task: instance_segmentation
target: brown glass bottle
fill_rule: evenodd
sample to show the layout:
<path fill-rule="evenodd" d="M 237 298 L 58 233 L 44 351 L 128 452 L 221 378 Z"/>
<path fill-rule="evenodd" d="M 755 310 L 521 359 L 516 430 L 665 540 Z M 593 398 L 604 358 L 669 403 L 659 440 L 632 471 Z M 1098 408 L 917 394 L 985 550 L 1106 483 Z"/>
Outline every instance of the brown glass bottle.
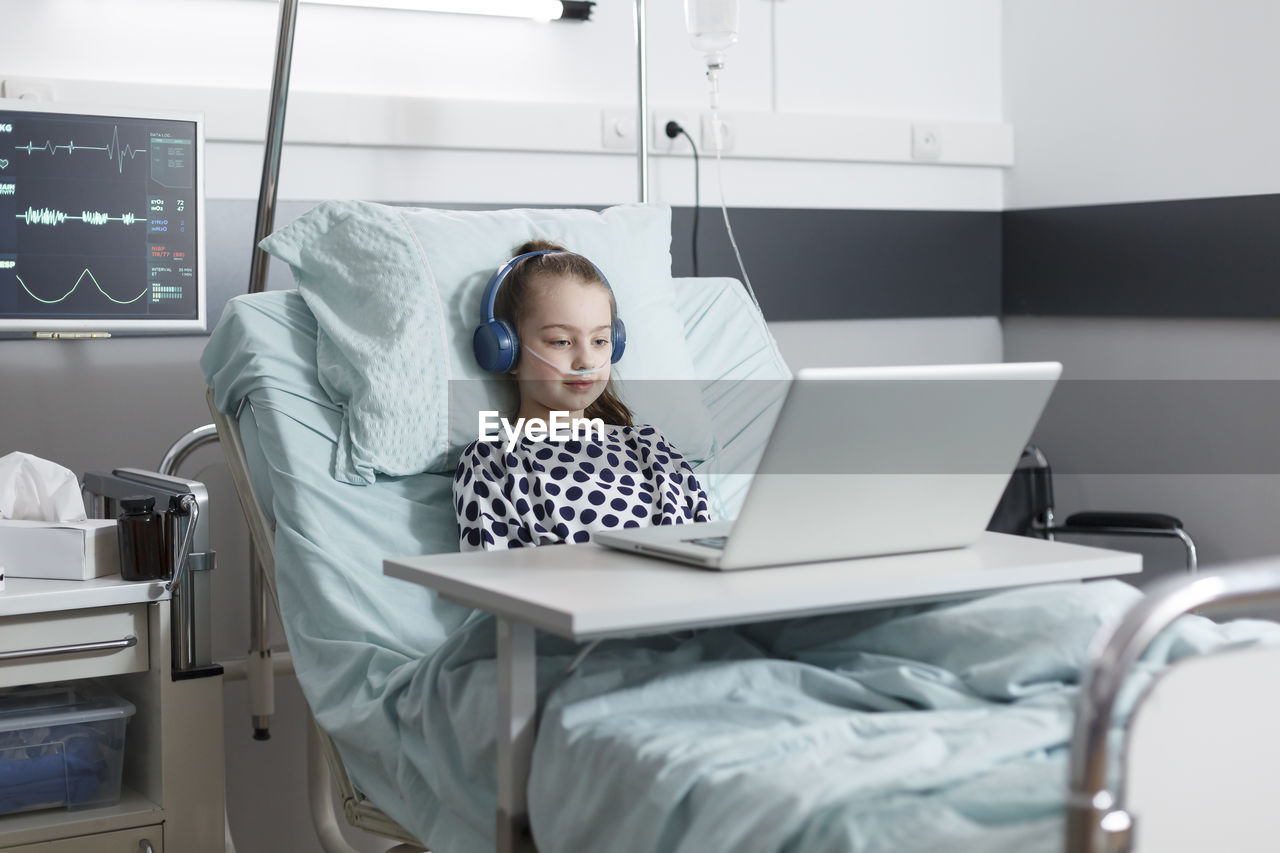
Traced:
<path fill-rule="evenodd" d="M 166 564 L 164 548 L 163 518 L 154 509 L 155 499 L 149 495 L 121 498 L 120 505 L 124 511 L 118 517 L 118 529 L 121 577 L 128 581 L 146 581 L 163 579 L 166 574 Z"/>

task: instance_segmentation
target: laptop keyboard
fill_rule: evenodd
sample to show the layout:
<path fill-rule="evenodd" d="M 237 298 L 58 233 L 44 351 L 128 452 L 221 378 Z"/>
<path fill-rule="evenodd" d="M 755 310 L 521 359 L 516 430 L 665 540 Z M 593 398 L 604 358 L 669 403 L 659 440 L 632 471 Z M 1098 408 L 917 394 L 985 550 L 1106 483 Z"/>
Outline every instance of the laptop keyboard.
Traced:
<path fill-rule="evenodd" d="M 723 550 L 727 540 L 727 536 L 714 536 L 712 537 L 701 537 L 682 540 L 689 543 L 696 544 L 715 549 Z"/>

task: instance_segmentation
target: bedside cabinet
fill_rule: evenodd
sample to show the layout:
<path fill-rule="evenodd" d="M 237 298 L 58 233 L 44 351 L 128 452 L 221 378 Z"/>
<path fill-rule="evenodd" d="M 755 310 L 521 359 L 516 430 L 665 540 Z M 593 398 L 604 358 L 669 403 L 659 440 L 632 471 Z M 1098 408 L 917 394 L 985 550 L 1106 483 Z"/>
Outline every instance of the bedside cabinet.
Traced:
<path fill-rule="evenodd" d="M 136 709 L 125 730 L 121 800 L 109 806 L 75 809 L 58 808 L 0 816 L 0 850 L 29 853 L 161 853 L 166 849 L 180 853 L 223 853 L 225 790 L 222 711 L 222 677 L 219 670 L 204 670 L 191 677 L 173 670 L 170 596 L 162 583 L 128 583 L 115 575 L 82 582 L 9 578 L 0 598 L 0 688 L 91 679 L 133 703 Z"/>

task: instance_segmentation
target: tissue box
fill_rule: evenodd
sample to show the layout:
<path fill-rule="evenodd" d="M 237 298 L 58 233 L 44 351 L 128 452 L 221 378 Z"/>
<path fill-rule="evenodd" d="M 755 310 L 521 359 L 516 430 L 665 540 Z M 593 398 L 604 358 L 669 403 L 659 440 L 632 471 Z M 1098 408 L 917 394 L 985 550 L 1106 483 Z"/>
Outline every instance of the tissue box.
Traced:
<path fill-rule="evenodd" d="M 8 577 L 83 580 L 118 573 L 119 563 L 117 524 L 114 519 L 91 519 L 83 522 L 58 522 L 11 520 L 0 520 L 0 562 Z"/>

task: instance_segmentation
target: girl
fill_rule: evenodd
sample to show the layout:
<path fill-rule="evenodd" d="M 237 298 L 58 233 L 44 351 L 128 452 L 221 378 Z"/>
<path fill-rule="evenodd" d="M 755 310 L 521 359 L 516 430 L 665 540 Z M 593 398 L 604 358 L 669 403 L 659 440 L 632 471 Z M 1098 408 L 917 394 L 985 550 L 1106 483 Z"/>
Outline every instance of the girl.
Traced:
<path fill-rule="evenodd" d="M 508 452 L 504 440 L 494 443 L 478 439 L 464 450 L 452 483 L 463 551 L 589 541 L 593 530 L 710 520 L 706 495 L 687 462 L 654 426 L 635 425 L 630 411 L 617 396 L 610 375 L 617 312 L 611 289 L 591 261 L 552 243 L 536 239 L 517 248 L 516 255 L 543 252 L 517 261 L 498 285 L 493 316 L 508 323 L 518 336 L 515 365 L 510 369 L 518 391 L 517 418 L 551 420 L 551 411 L 567 412 L 569 418 L 600 419 L 605 425 L 603 438 L 593 430 L 582 432 L 580 440 L 536 440 L 522 433 Z"/>

